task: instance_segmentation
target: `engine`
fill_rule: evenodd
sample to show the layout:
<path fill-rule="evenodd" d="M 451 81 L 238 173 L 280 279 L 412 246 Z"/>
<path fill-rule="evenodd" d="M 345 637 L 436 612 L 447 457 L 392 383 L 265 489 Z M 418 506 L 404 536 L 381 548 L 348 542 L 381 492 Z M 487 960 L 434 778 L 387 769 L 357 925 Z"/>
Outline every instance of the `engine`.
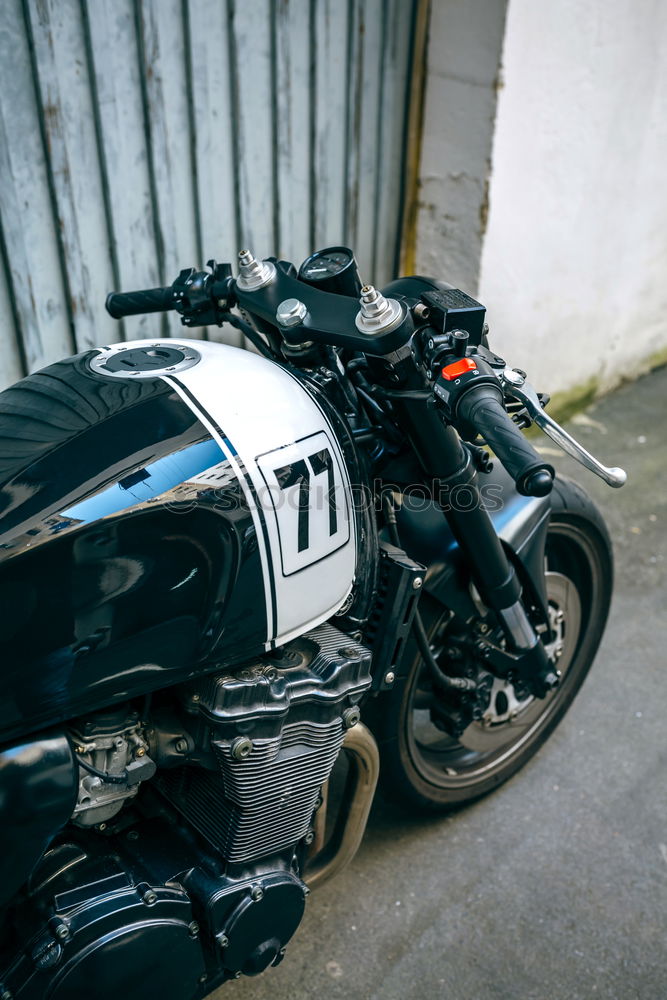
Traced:
<path fill-rule="evenodd" d="M 359 701 L 371 684 L 369 650 L 326 623 L 275 652 L 228 671 L 201 676 L 196 682 L 163 692 L 146 713 L 139 706 L 96 715 L 71 725 L 70 737 L 78 767 L 78 787 L 70 822 L 42 856 L 12 917 L 16 939 L 5 943 L 0 986 L 0 998 L 72 1000 L 93 994 L 100 1000 L 113 1000 L 150 974 L 150 992 L 166 1000 L 203 997 L 226 979 L 258 973 L 279 962 L 302 917 L 307 891 L 302 875 L 322 786 L 328 779 L 348 729 L 359 721 Z"/>

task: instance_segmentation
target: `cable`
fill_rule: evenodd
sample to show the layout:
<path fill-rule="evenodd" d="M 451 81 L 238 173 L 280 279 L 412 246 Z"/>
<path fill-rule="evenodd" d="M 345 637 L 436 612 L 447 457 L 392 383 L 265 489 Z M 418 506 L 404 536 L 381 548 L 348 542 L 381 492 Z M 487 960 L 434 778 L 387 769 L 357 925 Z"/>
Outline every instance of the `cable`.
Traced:
<path fill-rule="evenodd" d="M 400 538 L 398 531 L 396 513 L 392 495 L 389 491 L 385 490 L 382 495 L 382 499 L 384 507 L 385 519 L 392 544 L 401 549 Z"/>
<path fill-rule="evenodd" d="M 220 320 L 225 321 L 242 332 L 245 337 L 253 344 L 262 355 L 271 360 L 276 361 L 281 361 L 277 354 L 261 339 L 261 335 L 258 333 L 247 323 L 231 313 L 220 313 Z"/>
<path fill-rule="evenodd" d="M 72 748 L 77 762 L 83 769 L 104 781 L 111 784 L 126 784 L 129 779 L 126 770 L 117 775 L 102 771 L 82 759 L 81 755 Z"/>
<path fill-rule="evenodd" d="M 341 372 L 340 366 L 341 362 L 333 346 L 327 346 L 325 349 L 325 354 L 329 362 L 330 367 L 337 380 L 337 382 L 350 408 L 355 414 L 359 412 L 359 401 L 355 393 L 355 389 L 351 381 L 345 372 Z"/>
<path fill-rule="evenodd" d="M 442 687 L 460 692 L 474 692 L 477 688 L 477 682 L 473 679 L 461 677 L 453 677 L 444 673 L 433 655 L 419 611 L 415 610 L 413 621 L 413 629 L 419 650 L 436 683 Z"/>
<path fill-rule="evenodd" d="M 377 423 L 385 434 L 389 442 L 395 445 L 403 441 L 399 431 L 390 421 L 381 407 L 361 386 L 357 385 L 356 390 L 360 399 L 366 404 L 366 414 L 372 423 L 374 416 Z"/>
<path fill-rule="evenodd" d="M 374 391 L 378 396 L 392 400 L 416 400 L 421 401 L 430 399 L 434 396 L 432 390 L 402 390 L 398 389 L 394 390 L 379 386 L 375 386 Z"/>

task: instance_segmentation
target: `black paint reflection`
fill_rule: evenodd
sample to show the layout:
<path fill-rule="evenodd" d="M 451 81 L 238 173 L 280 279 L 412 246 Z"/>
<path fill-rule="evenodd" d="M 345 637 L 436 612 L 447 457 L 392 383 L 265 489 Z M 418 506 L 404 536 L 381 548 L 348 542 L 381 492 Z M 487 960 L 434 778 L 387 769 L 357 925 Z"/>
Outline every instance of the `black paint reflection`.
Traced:
<path fill-rule="evenodd" d="M 0 658 L 4 682 L 0 691 L 0 737 L 12 736 L 185 679 L 213 657 L 242 658 L 261 650 L 266 639 L 266 609 L 253 521 L 240 486 L 222 449 L 176 395 L 152 396 L 132 410 L 120 412 L 44 454 L 0 487 Z"/>

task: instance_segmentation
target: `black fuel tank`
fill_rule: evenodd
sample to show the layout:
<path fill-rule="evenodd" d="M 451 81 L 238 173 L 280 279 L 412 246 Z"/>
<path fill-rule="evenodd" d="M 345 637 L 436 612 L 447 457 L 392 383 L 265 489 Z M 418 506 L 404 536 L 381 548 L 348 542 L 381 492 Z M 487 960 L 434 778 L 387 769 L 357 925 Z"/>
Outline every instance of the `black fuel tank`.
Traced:
<path fill-rule="evenodd" d="M 4 678 L 0 691 L 0 741 L 27 733 L 118 700 L 124 700 L 184 679 L 210 660 L 233 663 L 265 649 L 266 607 L 254 523 L 238 480 L 219 444 L 193 411 L 164 379 L 107 379 L 90 372 L 91 352 L 52 365 L 0 394 L 0 662 Z"/>

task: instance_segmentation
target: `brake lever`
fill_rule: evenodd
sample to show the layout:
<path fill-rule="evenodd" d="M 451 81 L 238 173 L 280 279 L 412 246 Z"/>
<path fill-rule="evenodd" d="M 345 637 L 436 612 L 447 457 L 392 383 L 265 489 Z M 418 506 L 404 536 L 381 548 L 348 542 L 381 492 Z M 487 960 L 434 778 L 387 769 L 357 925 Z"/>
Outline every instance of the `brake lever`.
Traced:
<path fill-rule="evenodd" d="M 627 479 L 627 473 L 621 468 L 604 466 L 545 412 L 541 405 L 537 392 L 524 378 L 519 372 L 506 368 L 501 375 L 501 379 L 510 394 L 523 403 L 534 423 L 564 451 L 612 487 L 619 488 L 624 485 Z"/>

